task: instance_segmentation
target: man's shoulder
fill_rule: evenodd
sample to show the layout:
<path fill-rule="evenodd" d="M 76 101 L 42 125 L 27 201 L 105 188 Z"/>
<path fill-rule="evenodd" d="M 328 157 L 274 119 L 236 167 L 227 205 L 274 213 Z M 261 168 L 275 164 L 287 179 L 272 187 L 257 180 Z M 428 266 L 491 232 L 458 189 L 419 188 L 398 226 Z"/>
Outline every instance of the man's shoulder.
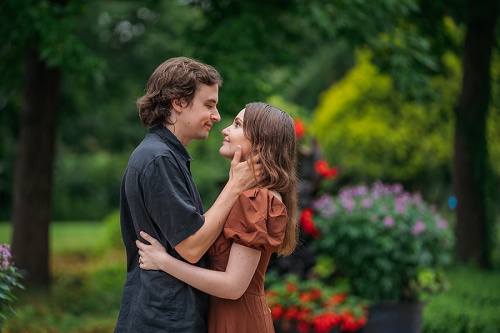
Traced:
<path fill-rule="evenodd" d="M 141 143 L 138 145 L 131 155 L 129 162 L 129 164 L 137 168 L 142 169 L 146 167 L 154 160 L 159 157 L 171 157 L 173 154 L 172 149 L 168 146 L 166 142 L 157 135 L 153 133 L 148 133 Z"/>

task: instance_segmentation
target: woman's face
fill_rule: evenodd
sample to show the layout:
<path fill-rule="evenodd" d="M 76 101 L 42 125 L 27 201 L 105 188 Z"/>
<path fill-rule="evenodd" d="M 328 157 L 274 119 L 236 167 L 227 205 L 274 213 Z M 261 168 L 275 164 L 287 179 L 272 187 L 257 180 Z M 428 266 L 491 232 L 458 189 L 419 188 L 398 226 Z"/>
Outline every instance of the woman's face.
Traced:
<path fill-rule="evenodd" d="M 229 159 L 233 158 L 237 146 L 240 145 L 242 150 L 241 161 L 245 161 L 247 155 L 250 151 L 252 145 L 248 138 L 244 135 L 243 131 L 243 127 L 245 108 L 239 112 L 239 113 L 235 118 L 233 123 L 221 131 L 224 136 L 224 140 L 221 147 L 219 151 L 221 155 Z"/>

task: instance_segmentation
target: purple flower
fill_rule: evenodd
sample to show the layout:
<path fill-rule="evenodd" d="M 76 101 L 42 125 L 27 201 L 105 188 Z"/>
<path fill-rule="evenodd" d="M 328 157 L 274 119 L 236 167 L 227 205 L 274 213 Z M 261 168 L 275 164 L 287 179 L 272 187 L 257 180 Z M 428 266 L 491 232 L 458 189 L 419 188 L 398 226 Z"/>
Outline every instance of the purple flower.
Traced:
<path fill-rule="evenodd" d="M 385 218 L 384 216 L 383 222 L 384 226 L 389 227 L 387 228 L 391 228 L 395 225 L 395 221 L 394 218 L 390 216 L 386 216 Z"/>
<path fill-rule="evenodd" d="M 369 208 L 373 206 L 373 200 L 370 198 L 364 198 L 361 203 L 361 206 L 364 208 Z"/>
<path fill-rule="evenodd" d="M 420 193 L 416 193 L 412 195 L 414 196 L 413 197 L 412 199 L 414 203 L 419 204 L 423 203 L 423 201 L 422 197 Z"/>
<path fill-rule="evenodd" d="M 429 205 L 431 206 L 429 207 L 432 213 L 437 213 L 438 211 L 437 206 L 435 204 L 431 204 L 433 205 Z"/>
<path fill-rule="evenodd" d="M 359 197 L 368 194 L 368 187 L 363 185 L 358 185 L 360 186 L 348 187 L 344 188 L 339 191 L 339 197 L 342 198 L 346 198 Z"/>
<path fill-rule="evenodd" d="M 448 222 L 445 220 L 443 219 L 439 221 L 436 226 L 437 226 L 438 229 L 447 229 L 448 227 Z"/>
<path fill-rule="evenodd" d="M 395 184 L 391 186 L 391 189 L 392 193 L 397 194 L 399 194 L 403 193 L 403 186 L 400 184 Z"/>
<path fill-rule="evenodd" d="M 10 265 L 10 260 L 12 257 L 10 252 L 10 248 L 8 244 L 4 244 L 6 245 L 0 245 L 0 264 L 1 268 L 5 268 Z"/>
<path fill-rule="evenodd" d="M 405 214 L 407 210 L 406 207 L 406 199 L 403 197 L 399 197 L 394 200 L 394 202 L 395 208 L 397 212 L 401 214 Z"/>
<path fill-rule="evenodd" d="M 351 198 L 346 197 L 342 197 L 344 198 L 341 198 L 341 202 L 346 212 L 351 213 L 355 206 L 355 200 Z"/>
<path fill-rule="evenodd" d="M 331 202 L 332 196 L 327 194 L 325 194 L 316 200 L 312 201 L 310 205 L 313 210 L 318 211 L 325 207 L 326 206 Z"/>
<path fill-rule="evenodd" d="M 335 204 L 331 203 L 329 204 L 321 210 L 320 209 L 320 214 L 323 218 L 328 219 L 334 215 L 337 211 L 337 207 Z"/>
<path fill-rule="evenodd" d="M 426 230 L 426 226 L 425 223 L 420 220 L 419 219 L 413 227 L 412 230 L 412 234 L 417 235 L 418 235 L 425 231 Z"/>

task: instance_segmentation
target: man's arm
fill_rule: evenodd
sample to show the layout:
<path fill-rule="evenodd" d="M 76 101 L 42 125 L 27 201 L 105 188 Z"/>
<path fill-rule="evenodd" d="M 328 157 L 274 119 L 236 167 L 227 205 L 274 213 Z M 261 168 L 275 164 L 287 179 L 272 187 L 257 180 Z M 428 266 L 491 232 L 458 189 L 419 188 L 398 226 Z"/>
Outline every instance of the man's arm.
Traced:
<path fill-rule="evenodd" d="M 224 188 L 210 209 L 204 214 L 205 218 L 205 224 L 193 234 L 175 246 L 175 250 L 186 260 L 191 263 L 195 263 L 199 261 L 220 234 L 227 218 L 232 208 L 240 194 L 244 191 L 256 185 L 256 180 L 259 176 L 261 167 L 258 163 L 258 156 L 255 156 L 252 162 L 255 170 L 250 169 L 249 163 L 240 163 L 241 153 L 241 148 L 239 145 L 232 160 L 229 179 Z"/>
<path fill-rule="evenodd" d="M 219 271 L 211 270 L 191 265 L 174 258 L 167 253 L 164 248 L 156 239 L 145 233 L 141 233 L 142 237 L 151 244 L 151 246 L 136 240 L 136 244 L 139 249 L 140 261 L 140 268 L 150 270 L 162 270 L 180 280 L 202 291 L 220 298 L 232 299 L 233 300 L 240 298 L 247 289 L 259 263 L 261 251 L 235 243 L 231 246 L 228 263 L 225 271 Z"/>

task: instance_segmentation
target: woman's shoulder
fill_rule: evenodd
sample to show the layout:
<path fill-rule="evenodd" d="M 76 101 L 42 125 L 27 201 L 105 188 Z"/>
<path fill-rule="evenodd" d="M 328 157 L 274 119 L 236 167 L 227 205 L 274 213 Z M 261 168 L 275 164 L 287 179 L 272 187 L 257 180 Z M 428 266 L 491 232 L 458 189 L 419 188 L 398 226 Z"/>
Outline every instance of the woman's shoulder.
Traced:
<path fill-rule="evenodd" d="M 274 190 L 270 190 L 266 188 L 253 188 L 245 191 L 240 195 L 240 197 L 242 196 L 248 198 L 260 198 L 265 199 L 270 198 L 274 198 L 278 199 L 279 203 L 282 203 L 282 199 L 281 194 Z"/>
<path fill-rule="evenodd" d="M 245 191 L 240 195 L 228 218 L 224 227 L 224 237 L 231 240 L 236 243 L 263 251 L 267 253 L 276 252 L 283 240 L 287 216 L 285 205 L 268 189 L 260 189 L 258 188 Z"/>

